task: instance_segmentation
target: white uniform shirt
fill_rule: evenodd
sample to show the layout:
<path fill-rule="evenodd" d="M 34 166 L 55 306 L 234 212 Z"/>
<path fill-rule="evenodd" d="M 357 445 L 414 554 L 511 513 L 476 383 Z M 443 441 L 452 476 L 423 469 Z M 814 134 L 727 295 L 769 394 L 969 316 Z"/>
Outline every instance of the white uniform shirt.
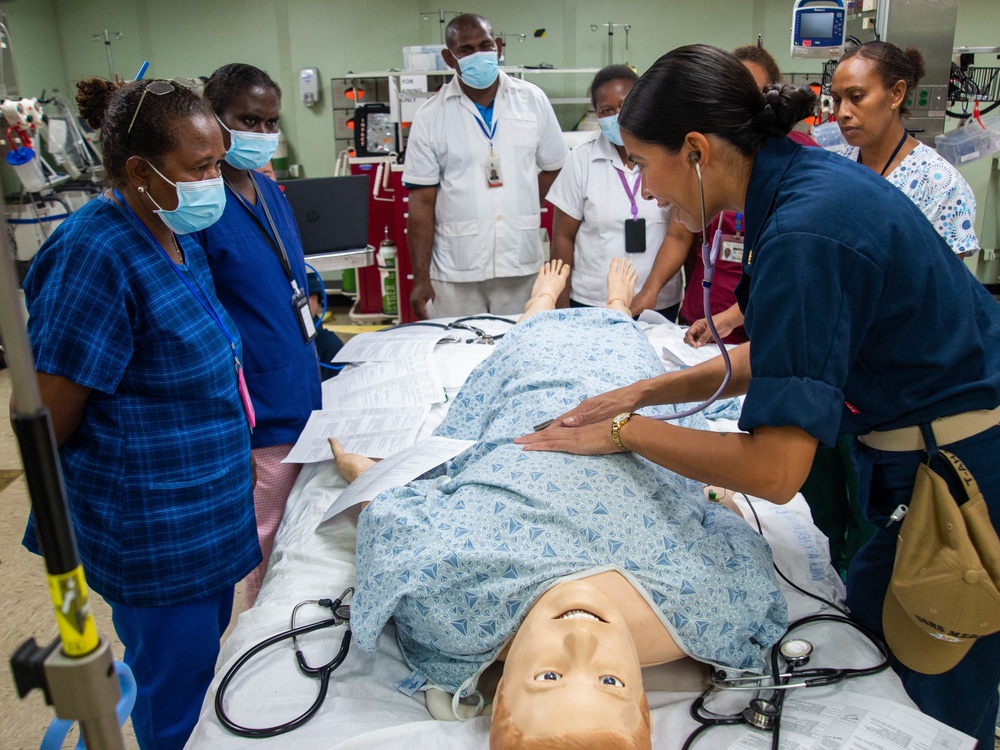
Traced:
<path fill-rule="evenodd" d="M 547 199 L 569 216 L 581 222 L 575 240 L 569 295 L 574 301 L 593 306 L 603 306 L 607 300 L 607 276 L 611 259 L 615 257 L 627 257 L 638 272 L 637 292 L 646 280 L 669 225 L 670 211 L 659 208 L 654 201 L 643 200 L 640 188 L 636 193 L 638 216 L 646 221 L 646 251 L 642 253 L 625 253 L 625 220 L 632 218 L 631 203 L 618 174 L 624 173 L 630 189 L 634 189 L 639 178 L 638 167 L 627 170 L 614 146 L 599 131 L 594 138 L 583 143 L 573 150 L 550 190 Z M 682 297 L 681 279 L 678 273 L 658 292 L 655 309 L 662 309 L 678 303 Z"/>
<path fill-rule="evenodd" d="M 453 282 L 475 282 L 502 277 L 524 276 L 537 273 L 544 258 L 539 234 L 540 218 L 537 172 L 561 169 L 568 153 L 554 112 L 545 94 L 534 84 L 511 78 L 501 71 L 491 120 L 496 127 L 492 148 L 499 159 L 503 186 L 488 188 L 486 166 L 490 151 L 489 140 L 481 128 L 481 115 L 472 101 L 462 93 L 457 76 L 418 109 L 408 137 L 403 178 L 405 184 L 439 187 L 435 209 L 435 229 L 430 272 L 431 279 Z"/>

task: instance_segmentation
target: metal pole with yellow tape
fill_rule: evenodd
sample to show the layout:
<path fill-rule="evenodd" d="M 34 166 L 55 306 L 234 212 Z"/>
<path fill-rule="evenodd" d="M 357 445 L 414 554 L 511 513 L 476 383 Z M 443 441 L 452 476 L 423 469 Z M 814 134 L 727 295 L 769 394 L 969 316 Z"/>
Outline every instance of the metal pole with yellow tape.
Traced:
<path fill-rule="evenodd" d="M 27 338 L 4 208 L 0 200 L 0 328 L 10 369 L 16 411 L 10 417 L 18 440 L 39 541 L 45 561 L 48 584 L 60 637 L 44 648 L 37 645 L 33 637 L 24 642 L 11 657 L 11 666 L 20 698 L 35 688 L 40 688 L 60 719 L 79 721 L 81 734 L 88 750 L 125 750 L 116 708 L 121 692 L 108 641 L 99 637 L 90 607 L 89 595 L 71 524 L 61 469 L 49 414 L 41 401 Z"/>

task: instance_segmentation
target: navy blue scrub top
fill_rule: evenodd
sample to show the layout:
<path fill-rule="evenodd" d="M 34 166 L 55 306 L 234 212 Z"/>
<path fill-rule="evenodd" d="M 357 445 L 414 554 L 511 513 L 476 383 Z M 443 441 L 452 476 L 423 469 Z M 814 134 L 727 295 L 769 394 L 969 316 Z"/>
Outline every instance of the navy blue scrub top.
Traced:
<path fill-rule="evenodd" d="M 796 426 L 830 446 L 839 433 L 854 434 L 920 424 L 941 416 L 1000 405 L 1000 308 L 906 195 L 871 170 L 823 149 L 803 148 L 786 138 L 768 138 L 754 162 L 747 193 L 744 275 L 736 293 L 750 340 L 751 378 L 739 426 L 748 431 L 760 426 Z"/>

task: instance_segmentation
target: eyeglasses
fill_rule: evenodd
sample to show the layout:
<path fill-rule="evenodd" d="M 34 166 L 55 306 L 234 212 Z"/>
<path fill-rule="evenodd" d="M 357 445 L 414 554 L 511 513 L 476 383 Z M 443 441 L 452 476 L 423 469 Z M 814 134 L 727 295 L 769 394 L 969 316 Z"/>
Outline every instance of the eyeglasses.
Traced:
<path fill-rule="evenodd" d="M 197 82 L 192 79 L 186 78 L 175 78 L 170 81 L 157 79 L 149 82 L 144 89 L 129 125 L 126 135 L 126 141 L 130 136 L 131 132 L 147 93 L 151 93 L 159 96 L 171 93 L 178 87 L 193 89 Z"/>

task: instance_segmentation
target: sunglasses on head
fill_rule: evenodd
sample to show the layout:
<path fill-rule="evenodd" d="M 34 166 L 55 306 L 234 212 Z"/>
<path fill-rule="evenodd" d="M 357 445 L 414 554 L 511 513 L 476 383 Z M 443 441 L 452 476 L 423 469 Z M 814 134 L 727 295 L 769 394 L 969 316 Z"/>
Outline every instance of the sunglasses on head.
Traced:
<path fill-rule="evenodd" d="M 146 95 L 150 93 L 159 96 L 171 93 L 179 87 L 193 89 L 196 83 L 193 79 L 187 78 L 175 78 L 171 80 L 156 79 L 151 81 L 146 85 L 140 98 L 128 128 L 126 138 L 128 140 Z"/>

